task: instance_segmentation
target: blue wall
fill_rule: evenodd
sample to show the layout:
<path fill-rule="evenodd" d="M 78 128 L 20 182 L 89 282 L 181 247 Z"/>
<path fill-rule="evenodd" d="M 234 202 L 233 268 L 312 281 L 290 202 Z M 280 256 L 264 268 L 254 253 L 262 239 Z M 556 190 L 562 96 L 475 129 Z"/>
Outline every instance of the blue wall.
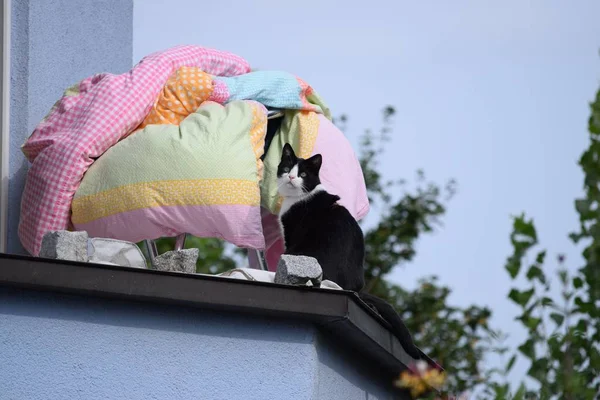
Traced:
<path fill-rule="evenodd" d="M 90 399 L 228 399 L 307 399 L 356 400 L 392 398 L 383 388 L 388 383 L 380 381 L 365 367 L 366 363 L 352 355 L 352 349 L 344 348 L 318 333 L 314 327 L 308 324 L 228 314 L 224 315 L 176 306 L 163 306 L 0 288 L 0 394 L 2 399 Z"/>
<path fill-rule="evenodd" d="M 354 399 L 378 400 L 393 398 L 388 390 L 390 382 L 382 380 L 378 373 L 377 369 L 371 367 L 372 362 L 359 358 L 354 350 L 341 345 L 338 339 L 317 335 L 317 344 L 318 364 L 316 373 L 317 379 L 313 399 L 339 400 Z"/>
<path fill-rule="evenodd" d="M 21 145 L 67 87 L 88 76 L 100 72 L 123 73 L 132 67 L 133 41 L 133 0 L 12 0 L 11 59 L 10 150 L 8 230 L 8 253 L 25 253 L 17 236 L 21 197 L 28 164 L 20 150 Z"/>

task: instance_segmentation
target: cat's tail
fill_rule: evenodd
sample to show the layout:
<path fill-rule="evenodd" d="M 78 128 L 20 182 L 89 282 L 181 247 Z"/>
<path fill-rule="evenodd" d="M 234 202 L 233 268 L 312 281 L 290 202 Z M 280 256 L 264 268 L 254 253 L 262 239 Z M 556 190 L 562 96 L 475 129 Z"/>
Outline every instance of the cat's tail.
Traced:
<path fill-rule="evenodd" d="M 373 306 L 383 319 L 387 321 L 391 325 L 393 334 L 396 336 L 406 352 L 412 357 L 416 359 L 421 359 L 421 353 L 414 343 L 410 332 L 392 306 L 385 301 L 371 294 L 361 292 L 357 294 L 366 304 Z"/>

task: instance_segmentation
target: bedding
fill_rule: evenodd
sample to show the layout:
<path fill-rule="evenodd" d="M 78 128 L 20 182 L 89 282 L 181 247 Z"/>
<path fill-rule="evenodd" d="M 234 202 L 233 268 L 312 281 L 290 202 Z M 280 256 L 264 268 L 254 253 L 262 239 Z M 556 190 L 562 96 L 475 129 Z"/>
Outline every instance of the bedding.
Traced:
<path fill-rule="evenodd" d="M 21 148 L 32 164 L 27 176 L 21 209 L 19 236 L 25 248 L 34 255 L 38 255 L 43 235 L 49 231 L 65 229 L 86 230 L 90 236 L 132 241 L 189 233 L 201 237 L 218 237 L 242 247 L 266 249 L 270 267 L 275 266 L 281 250 L 281 236 L 276 218 L 282 200 L 277 193 L 276 172 L 284 143 L 290 143 L 299 156 L 305 158 L 317 153 L 323 154 L 322 180 L 329 191 L 340 196 L 341 201 L 358 220 L 365 216 L 369 208 L 364 179 L 357 159 L 348 141 L 332 122 L 329 108 L 313 88 L 295 75 L 279 71 L 251 71 L 247 61 L 233 54 L 195 46 L 181 46 L 147 56 L 126 75 L 96 74 L 68 89 Z M 264 155 L 267 114 L 270 109 L 284 109 L 283 120 Z"/>

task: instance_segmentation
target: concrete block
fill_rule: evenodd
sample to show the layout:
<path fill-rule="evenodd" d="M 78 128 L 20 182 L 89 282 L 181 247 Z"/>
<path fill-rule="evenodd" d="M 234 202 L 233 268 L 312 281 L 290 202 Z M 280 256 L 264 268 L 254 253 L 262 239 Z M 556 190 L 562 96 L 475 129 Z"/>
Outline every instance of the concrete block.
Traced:
<path fill-rule="evenodd" d="M 165 271 L 191 273 L 196 273 L 196 262 L 200 251 L 196 248 L 193 249 L 186 249 L 166 252 L 154 258 L 154 266 L 156 270 Z"/>
<path fill-rule="evenodd" d="M 274 280 L 275 283 L 294 285 L 311 286 L 319 287 L 321 283 L 323 275 L 322 269 L 317 260 L 312 257 L 288 255 L 283 254 L 280 258 Z"/>
<path fill-rule="evenodd" d="M 54 231 L 46 233 L 43 238 L 39 257 L 73 261 L 88 262 L 88 252 L 87 248 L 88 236 L 87 232 L 83 231 L 78 231 L 72 232 L 62 230 L 64 231 Z"/>

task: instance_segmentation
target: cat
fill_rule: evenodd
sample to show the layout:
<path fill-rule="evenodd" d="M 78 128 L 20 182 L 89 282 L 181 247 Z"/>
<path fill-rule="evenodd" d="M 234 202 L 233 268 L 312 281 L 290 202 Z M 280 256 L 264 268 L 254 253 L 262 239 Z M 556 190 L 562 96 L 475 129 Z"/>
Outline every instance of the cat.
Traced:
<path fill-rule="evenodd" d="M 364 285 L 364 270 L 365 248 L 363 232 L 356 220 L 345 207 L 339 204 L 340 197 L 329 193 L 322 185 L 319 176 L 323 156 L 318 154 L 306 159 L 298 158 L 290 144 L 286 143 L 283 148 L 282 156 L 277 172 L 278 193 L 284 198 L 279 215 L 279 220 L 282 230 L 285 250 L 284 254 L 314 257 L 322 267 L 324 279 L 333 281 L 344 289 L 356 292 L 362 300 L 377 311 L 391 326 L 393 332 L 409 355 L 416 359 L 421 359 L 421 353 L 414 344 L 410 333 L 392 306 L 378 297 L 362 292 Z"/>

